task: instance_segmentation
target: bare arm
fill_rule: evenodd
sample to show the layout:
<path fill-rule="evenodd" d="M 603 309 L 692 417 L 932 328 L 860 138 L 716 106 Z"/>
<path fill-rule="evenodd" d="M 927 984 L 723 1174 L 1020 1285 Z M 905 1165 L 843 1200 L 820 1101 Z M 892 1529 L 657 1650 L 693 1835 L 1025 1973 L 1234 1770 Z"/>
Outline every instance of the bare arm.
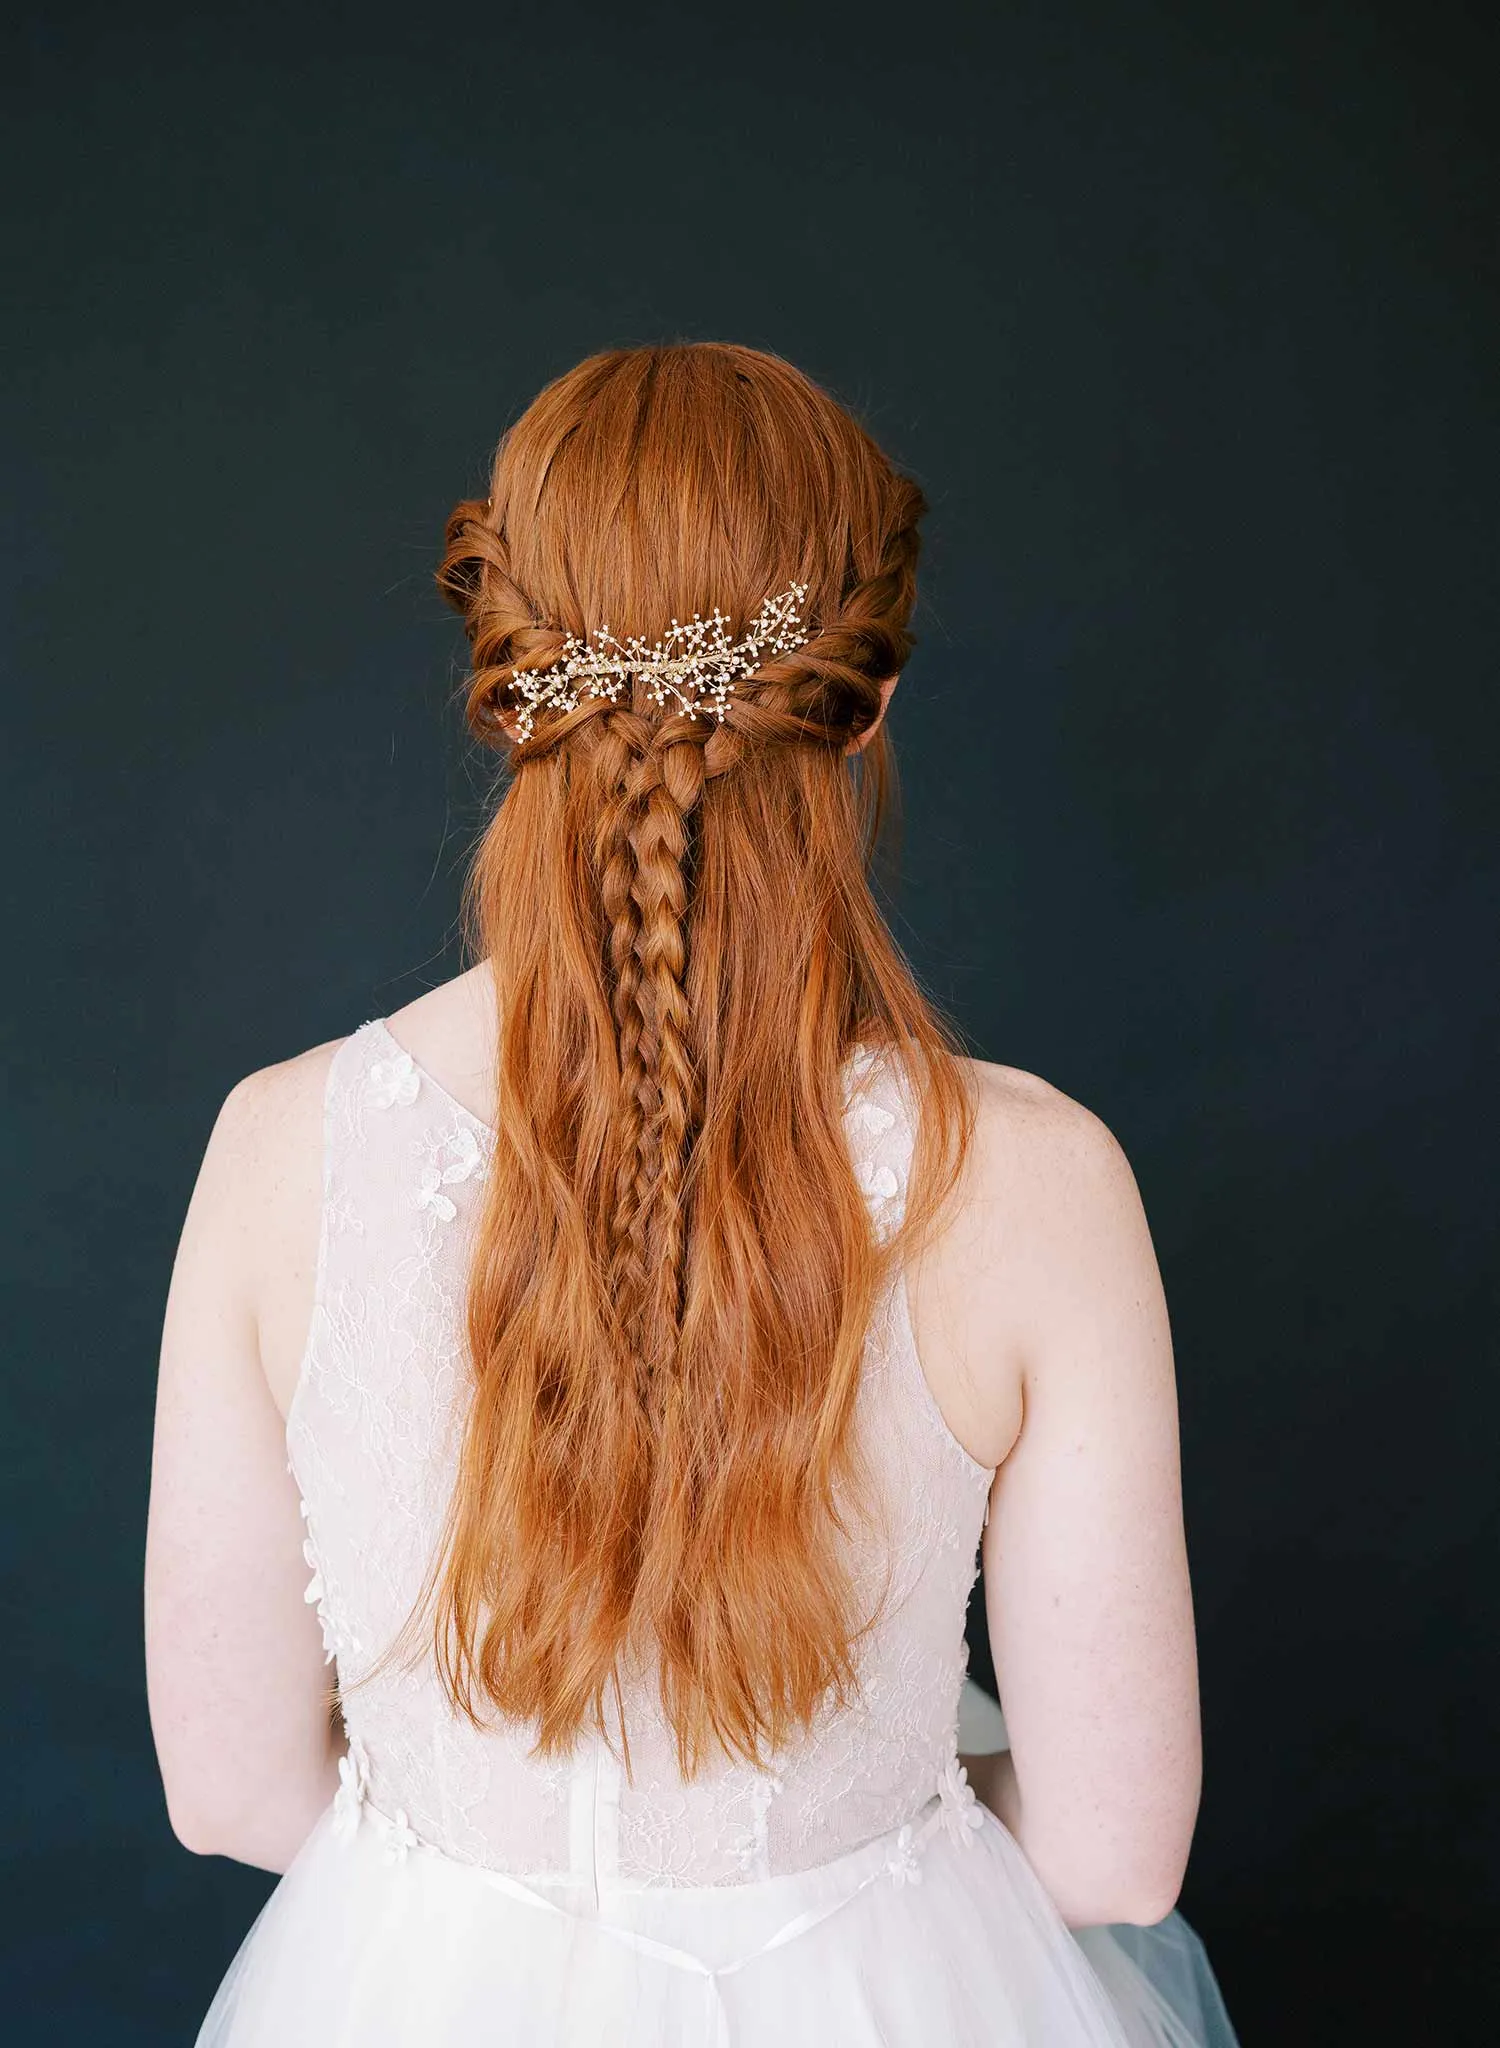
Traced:
<path fill-rule="evenodd" d="M 241 1081 L 219 1111 L 188 1209 L 171 1278 L 161 1354 L 146 1552 L 145 1613 L 148 1690 L 153 1730 L 172 1826 L 184 1845 L 278 1871 L 284 1869 L 336 1787 L 339 1751 L 327 1700 L 331 1680 L 316 1616 L 303 1597 L 309 1579 L 296 1484 L 287 1471 L 284 1425 L 262 1365 L 263 1306 L 272 1280 L 278 1289 L 276 1323 L 284 1323 L 289 1267 L 315 1258 L 324 1049 Z M 310 1270 L 301 1277 L 310 1304 Z"/>
<path fill-rule="evenodd" d="M 987 1360 L 998 1409 L 1009 1415 L 1018 1365 L 1023 1409 L 1019 1433 L 996 1473 L 983 1549 L 987 1615 L 1011 1748 L 970 1768 L 977 1791 L 1010 1828 L 1069 1923 L 1154 1922 L 1169 1912 L 1181 1885 L 1197 1811 L 1201 1770 L 1194 1629 L 1182 1518 L 1172 1343 L 1158 1267 L 1134 1177 L 1119 1144 L 1096 1116 L 1028 1076 L 1029 1088 L 999 1115 L 982 1110 L 977 1179 L 991 1299 L 1004 1296 L 1013 1354 Z"/>

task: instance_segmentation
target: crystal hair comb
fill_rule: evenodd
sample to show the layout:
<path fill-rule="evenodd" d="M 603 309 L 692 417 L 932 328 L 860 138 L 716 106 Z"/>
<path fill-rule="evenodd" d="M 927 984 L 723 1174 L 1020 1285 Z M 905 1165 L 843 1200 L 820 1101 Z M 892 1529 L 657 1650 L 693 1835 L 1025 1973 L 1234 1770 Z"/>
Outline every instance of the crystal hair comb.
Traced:
<path fill-rule="evenodd" d="M 585 638 L 566 636 L 562 659 L 542 670 L 512 669 L 511 680 L 522 701 L 516 715 L 517 739 L 530 739 L 537 713 L 548 707 L 570 713 L 586 696 L 617 701 L 631 676 L 647 677 L 650 700 L 664 709 L 671 698 L 688 717 L 711 716 L 720 721 L 726 716 L 736 679 L 751 676 L 769 656 L 790 651 L 809 639 L 799 612 L 809 586 L 795 582 L 779 595 L 766 599 L 744 639 L 731 643 L 728 619 L 716 606 L 706 619 L 696 612 L 687 623 L 673 619 L 669 628 L 655 643 L 636 636 L 621 643 L 603 623 Z"/>

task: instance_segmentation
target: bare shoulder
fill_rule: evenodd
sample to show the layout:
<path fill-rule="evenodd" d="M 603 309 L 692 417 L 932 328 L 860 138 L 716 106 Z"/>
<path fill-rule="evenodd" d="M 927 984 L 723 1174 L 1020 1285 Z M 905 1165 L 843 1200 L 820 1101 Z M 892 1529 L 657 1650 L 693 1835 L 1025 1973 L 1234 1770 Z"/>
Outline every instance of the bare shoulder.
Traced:
<path fill-rule="evenodd" d="M 241 1302 L 256 1327 L 264 1372 L 279 1406 L 286 1407 L 312 1301 L 322 1188 L 323 1103 L 331 1063 L 343 1039 L 334 1039 L 244 1075 L 225 1095 L 210 1133 L 183 1238 L 209 1266 L 220 1288 Z"/>
<path fill-rule="evenodd" d="M 227 1093 L 217 1114 L 206 1149 L 194 1201 L 224 1211 L 222 1221 L 230 1231 L 244 1233 L 247 1251 L 260 1244 L 273 1260 L 285 1249 L 278 1227 L 289 1216 L 293 1230 L 310 1197 L 315 1206 L 321 1187 L 322 1123 L 323 1101 L 331 1062 L 342 1040 L 334 1039 L 245 1075 Z M 277 1232 L 276 1241 L 267 1242 L 266 1231 Z M 264 1262 L 255 1258 L 250 1270 Z"/>
<path fill-rule="evenodd" d="M 1134 1177 L 1120 1141 L 1100 1115 L 1041 1077 L 1016 1067 L 972 1058 L 964 1062 L 972 1075 L 976 1105 L 975 1150 L 975 1193 L 995 1196 L 1009 1191 L 1036 1195 L 1069 1186 L 1079 1195 L 1089 1187 L 1134 1192 Z"/>
<path fill-rule="evenodd" d="M 1080 1297 L 1106 1272 L 1117 1285 L 1155 1283 L 1155 1258 L 1134 1172 L 1120 1141 L 1101 1116 L 1041 1077 L 1014 1067 L 973 1060 L 976 1112 L 973 1146 L 962 1191 L 961 1254 L 970 1273 L 982 1268 L 988 1284 L 1023 1323 L 1053 1319 L 1064 1312 L 1069 1291 Z"/>
<path fill-rule="evenodd" d="M 321 1187 L 322 1105 L 330 1064 L 342 1040 L 333 1040 L 250 1073 L 234 1084 L 222 1101 L 208 1139 L 193 1196 L 193 1220 L 200 1233 L 210 1233 L 222 1247 L 240 1246 L 247 1278 L 253 1280 L 258 1268 L 277 1259 L 285 1246 L 280 1224 L 296 1229 L 299 1212 L 305 1214 L 309 1193 L 315 1207 Z"/>
<path fill-rule="evenodd" d="M 1021 1431 L 1024 1388 L 1040 1360 L 1065 1339 L 1073 1304 L 1091 1293 L 1090 1275 L 1133 1197 L 1133 1181 L 1122 1150 L 1101 1118 L 1048 1081 L 1019 1068 L 981 1060 L 966 1060 L 976 1114 L 971 1150 L 939 1231 L 918 1259 L 907 1283 L 918 1353 L 935 1396 L 955 1436 L 982 1465 L 997 1466 L 1005 1460 Z"/>
<path fill-rule="evenodd" d="M 336 1038 L 247 1074 L 229 1090 L 218 1113 L 211 1142 L 246 1165 L 263 1165 L 274 1160 L 289 1142 L 295 1149 L 310 1126 L 321 1132 L 322 1106 L 330 1067 L 343 1039 Z"/>
<path fill-rule="evenodd" d="M 1161 1278 L 1136 1176 L 1122 1144 L 1101 1116 L 1040 1077 L 1012 1067 L 973 1060 L 977 1108 L 974 1150 L 969 1173 L 975 1252 L 998 1299 L 1004 1298 L 1018 1357 L 1028 1364 L 1102 1340 L 1102 1331 L 1145 1313 L 1160 1317 Z"/>

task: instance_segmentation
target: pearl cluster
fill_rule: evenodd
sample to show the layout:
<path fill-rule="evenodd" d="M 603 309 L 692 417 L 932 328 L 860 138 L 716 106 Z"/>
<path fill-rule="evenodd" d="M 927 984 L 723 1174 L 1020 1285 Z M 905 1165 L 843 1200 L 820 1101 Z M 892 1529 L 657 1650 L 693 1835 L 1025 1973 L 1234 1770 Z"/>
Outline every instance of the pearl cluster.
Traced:
<path fill-rule="evenodd" d="M 512 669 L 511 679 L 522 701 L 516 716 L 517 739 L 530 738 L 537 713 L 548 707 L 570 713 L 586 696 L 618 701 L 632 675 L 648 676 L 648 694 L 657 707 L 666 708 L 670 698 L 687 716 L 725 718 L 736 679 L 752 675 L 768 656 L 787 652 L 807 642 L 800 611 L 808 585 L 794 582 L 782 593 L 765 601 L 744 639 L 731 643 L 728 618 L 716 606 L 707 618 L 696 612 L 688 623 L 672 619 L 670 628 L 654 643 L 638 636 L 621 643 L 603 623 L 584 639 L 568 634 L 562 659 L 544 670 Z"/>

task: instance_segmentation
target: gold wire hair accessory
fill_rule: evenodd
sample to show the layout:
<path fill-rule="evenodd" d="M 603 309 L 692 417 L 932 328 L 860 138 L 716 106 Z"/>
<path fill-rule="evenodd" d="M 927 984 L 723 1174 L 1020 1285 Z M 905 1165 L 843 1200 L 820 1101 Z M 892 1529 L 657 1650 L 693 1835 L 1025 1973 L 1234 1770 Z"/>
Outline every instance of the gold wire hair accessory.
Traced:
<path fill-rule="evenodd" d="M 536 715 L 547 707 L 571 713 L 586 696 L 617 701 L 632 676 L 647 676 L 650 700 L 664 709 L 671 698 L 688 717 L 712 716 L 722 723 L 737 679 L 752 675 L 770 655 L 788 652 L 808 641 L 800 610 L 809 586 L 795 582 L 780 594 L 765 601 L 743 640 L 730 642 L 728 618 L 716 606 L 706 619 L 696 612 L 687 623 L 675 620 L 655 643 L 636 636 L 621 643 L 603 623 L 585 638 L 567 635 L 562 658 L 545 670 L 512 669 L 510 678 L 523 701 L 516 715 L 516 738 L 523 742 L 531 737 Z"/>

